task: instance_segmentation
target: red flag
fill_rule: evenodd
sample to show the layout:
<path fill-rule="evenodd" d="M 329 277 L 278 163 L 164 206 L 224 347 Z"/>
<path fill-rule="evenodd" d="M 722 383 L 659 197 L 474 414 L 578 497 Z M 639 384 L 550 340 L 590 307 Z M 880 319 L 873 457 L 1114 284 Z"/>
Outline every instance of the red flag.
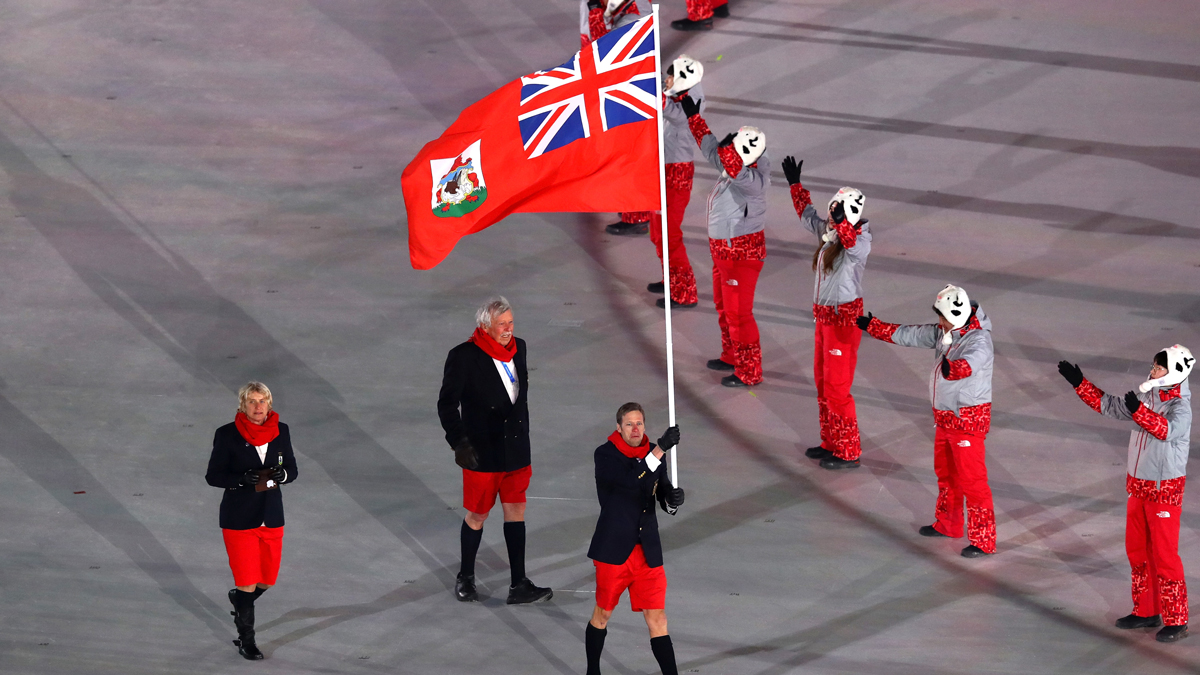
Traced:
<path fill-rule="evenodd" d="M 441 137 L 425 145 L 401 175 L 408 222 L 410 258 L 415 269 L 430 269 L 446 257 L 460 238 L 486 228 L 513 212 L 600 212 L 657 210 L 660 206 L 657 122 L 659 109 L 653 16 L 649 16 L 608 33 L 558 67 L 519 78 L 465 109 Z"/>

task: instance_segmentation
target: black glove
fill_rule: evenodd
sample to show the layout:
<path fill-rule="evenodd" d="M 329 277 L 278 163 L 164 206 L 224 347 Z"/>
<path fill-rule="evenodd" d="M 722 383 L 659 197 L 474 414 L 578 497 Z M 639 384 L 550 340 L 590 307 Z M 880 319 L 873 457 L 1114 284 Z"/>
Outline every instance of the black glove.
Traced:
<path fill-rule="evenodd" d="M 943 378 L 948 378 L 950 374 L 950 364 L 944 355 L 941 362 L 941 370 Z"/>
<path fill-rule="evenodd" d="M 856 322 L 857 325 L 861 330 L 866 331 L 868 328 L 873 318 L 873 314 L 869 313 L 866 315 L 857 317 Z"/>
<path fill-rule="evenodd" d="M 260 480 L 260 476 L 257 469 L 249 469 L 244 473 L 239 482 L 240 485 L 248 485 L 253 486 L 258 484 Z"/>
<path fill-rule="evenodd" d="M 1084 378 L 1082 373 L 1079 367 L 1070 363 L 1065 360 L 1061 360 L 1058 365 L 1058 371 L 1068 382 L 1074 388 L 1078 387 L 1082 382 Z"/>
<path fill-rule="evenodd" d="M 277 465 L 274 469 L 271 477 L 277 484 L 281 484 L 285 479 L 286 475 L 286 471 L 282 465 Z"/>
<path fill-rule="evenodd" d="M 798 161 L 791 155 L 785 157 L 782 163 L 782 169 L 789 185 L 794 185 L 800 182 L 800 178 L 803 160 Z"/>
<path fill-rule="evenodd" d="M 667 506 L 674 508 L 682 506 L 685 500 L 685 494 L 683 488 L 672 488 L 667 491 L 665 499 Z"/>
<path fill-rule="evenodd" d="M 658 448 L 665 452 L 677 445 L 680 439 L 680 431 L 678 426 L 672 426 L 667 429 L 662 436 L 658 439 L 657 444 Z"/>
<path fill-rule="evenodd" d="M 686 116 L 689 118 L 700 114 L 700 102 L 692 99 L 690 95 L 686 95 L 680 100 L 680 104 Z"/>
<path fill-rule="evenodd" d="M 830 209 L 830 216 L 835 224 L 839 224 L 846 220 L 843 203 L 840 201 L 836 201 Z"/>
<path fill-rule="evenodd" d="M 588 10 L 596 9 L 600 9 L 604 7 L 604 4 L 599 0 L 589 0 L 587 4 Z"/>
<path fill-rule="evenodd" d="M 1136 414 L 1142 404 L 1133 390 L 1126 392 L 1124 398 L 1124 402 L 1131 415 Z"/>
<path fill-rule="evenodd" d="M 456 464 L 465 469 L 474 470 L 479 466 L 477 453 L 468 439 L 464 438 L 453 448 L 455 455 L 455 460 Z"/>
<path fill-rule="evenodd" d="M 719 142 L 718 147 L 724 147 L 728 146 L 732 144 L 733 140 L 736 136 L 736 132 L 731 132 L 726 136 Z"/>

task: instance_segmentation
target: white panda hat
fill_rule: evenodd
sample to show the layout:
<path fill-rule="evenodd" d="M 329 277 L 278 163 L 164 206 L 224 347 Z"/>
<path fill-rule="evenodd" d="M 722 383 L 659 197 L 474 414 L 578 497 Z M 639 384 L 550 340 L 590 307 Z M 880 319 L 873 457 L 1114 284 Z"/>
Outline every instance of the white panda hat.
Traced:
<path fill-rule="evenodd" d="M 687 91 L 700 82 L 703 76 L 704 69 L 702 64 L 686 54 L 682 54 L 672 62 L 672 70 L 674 79 L 672 87 L 665 92 L 670 97 Z"/>
<path fill-rule="evenodd" d="M 952 326 L 952 330 L 961 328 L 969 321 L 972 311 L 970 300 L 965 290 L 952 284 L 948 285 L 938 293 L 933 307 L 935 311 L 947 320 Z M 953 340 L 952 331 L 947 331 L 943 338 L 943 344 L 950 344 Z"/>
<path fill-rule="evenodd" d="M 736 134 L 733 143 L 735 149 L 741 157 L 743 164 L 747 166 L 754 164 L 766 150 L 766 135 L 761 129 L 751 126 L 742 126 Z"/>
<path fill-rule="evenodd" d="M 829 202 L 828 210 L 832 210 L 834 203 L 841 202 L 844 210 L 846 220 L 852 225 L 857 225 L 863 215 L 865 204 L 865 197 L 861 191 L 852 187 L 842 187 Z"/>
<path fill-rule="evenodd" d="M 1154 388 L 1168 388 L 1183 382 L 1190 374 L 1195 363 L 1195 359 L 1187 348 L 1178 344 L 1162 349 L 1166 356 L 1168 374 L 1160 378 L 1148 380 L 1139 385 L 1139 389 L 1143 394 Z"/>

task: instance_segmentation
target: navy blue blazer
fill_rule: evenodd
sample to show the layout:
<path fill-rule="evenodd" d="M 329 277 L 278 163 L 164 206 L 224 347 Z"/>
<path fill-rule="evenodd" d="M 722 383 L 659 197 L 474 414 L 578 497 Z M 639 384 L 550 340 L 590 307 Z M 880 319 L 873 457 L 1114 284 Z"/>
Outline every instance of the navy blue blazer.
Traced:
<path fill-rule="evenodd" d="M 260 527 L 283 527 L 284 519 L 281 488 L 256 493 L 254 485 L 238 485 L 247 470 L 275 467 L 281 460 L 287 475 L 284 484 L 293 482 L 299 477 L 287 424 L 279 423 L 279 436 L 268 444 L 265 462 L 260 461 L 257 450 L 242 437 L 233 422 L 216 429 L 205 481 L 210 485 L 226 489 L 220 507 L 219 525 L 222 529 L 245 530 Z"/>
<path fill-rule="evenodd" d="M 648 567 L 659 567 L 664 564 L 655 507 L 655 501 L 668 514 L 674 515 L 679 510 L 666 504 L 667 491 L 672 489 L 664 461 L 652 472 L 644 459 L 634 459 L 623 454 L 609 441 L 596 449 L 594 454 L 597 494 L 601 510 L 588 553 L 589 558 L 605 563 L 616 565 L 624 564 L 637 544 L 641 543 Z"/>
<path fill-rule="evenodd" d="M 520 388 L 515 402 L 511 401 L 492 358 L 478 346 L 469 341 L 459 344 L 449 352 L 445 363 L 443 380 L 437 404 L 438 414 L 448 443 L 452 449 L 466 437 L 477 451 L 480 472 L 506 472 L 521 469 L 531 464 L 529 433 L 528 390 L 528 375 L 526 363 L 526 343 L 515 336 L 518 350 L 509 364 L 514 370 Z"/>

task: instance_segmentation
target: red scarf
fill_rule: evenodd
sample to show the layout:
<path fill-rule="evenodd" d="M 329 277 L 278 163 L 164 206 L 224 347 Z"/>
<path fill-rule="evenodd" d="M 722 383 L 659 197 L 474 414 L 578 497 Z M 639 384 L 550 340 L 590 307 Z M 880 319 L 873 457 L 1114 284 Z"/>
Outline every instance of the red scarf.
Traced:
<path fill-rule="evenodd" d="M 646 457 L 650 450 L 648 436 L 643 436 L 643 440 L 641 445 L 634 447 L 626 443 L 619 430 L 613 432 L 608 438 L 622 454 L 630 458 L 639 459 Z"/>
<path fill-rule="evenodd" d="M 279 415 L 274 411 L 270 411 L 262 426 L 254 423 L 240 410 L 235 417 L 235 425 L 242 437 L 253 446 L 260 446 L 266 444 L 278 437 L 279 433 Z"/>
<path fill-rule="evenodd" d="M 480 327 L 477 327 L 475 331 L 468 340 L 474 343 L 492 358 L 504 362 L 510 362 L 516 353 L 517 347 L 515 336 L 511 338 L 507 346 L 502 345 Z"/>

